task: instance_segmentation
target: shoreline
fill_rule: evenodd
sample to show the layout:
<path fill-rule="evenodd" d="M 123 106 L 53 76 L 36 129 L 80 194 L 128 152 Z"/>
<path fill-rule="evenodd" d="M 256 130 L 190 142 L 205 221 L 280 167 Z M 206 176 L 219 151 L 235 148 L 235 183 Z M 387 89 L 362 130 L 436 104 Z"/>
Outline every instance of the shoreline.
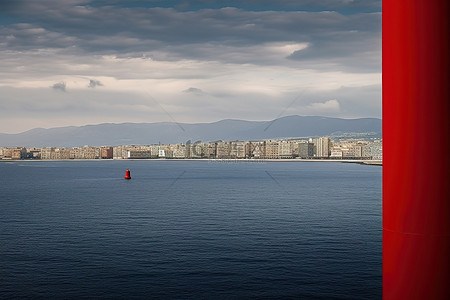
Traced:
<path fill-rule="evenodd" d="M 53 160 L 29 159 L 22 160 L 4 159 L 0 159 L 0 163 L 3 162 L 56 162 L 81 161 L 146 161 L 195 161 L 213 163 L 254 163 L 277 162 L 328 162 L 351 163 L 355 163 L 363 165 L 369 165 L 382 166 L 382 161 L 380 160 L 349 159 L 216 159 L 193 159 L 185 158 L 175 159 L 157 158 L 155 159 L 57 159 Z"/>

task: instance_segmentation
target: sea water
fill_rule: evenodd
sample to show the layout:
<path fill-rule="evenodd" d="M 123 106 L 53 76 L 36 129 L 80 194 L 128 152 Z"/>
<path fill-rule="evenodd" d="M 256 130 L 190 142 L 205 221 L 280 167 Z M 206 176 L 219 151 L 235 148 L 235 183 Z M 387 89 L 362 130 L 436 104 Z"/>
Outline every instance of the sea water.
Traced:
<path fill-rule="evenodd" d="M 133 160 L 100 161 L 32 161 L 0 162 L 0 298 L 110 298 L 225 299 L 380 299 L 382 288 L 382 218 L 381 167 L 337 162 L 282 162 Z M 122 179 L 127 168 L 131 171 L 132 180 Z"/>

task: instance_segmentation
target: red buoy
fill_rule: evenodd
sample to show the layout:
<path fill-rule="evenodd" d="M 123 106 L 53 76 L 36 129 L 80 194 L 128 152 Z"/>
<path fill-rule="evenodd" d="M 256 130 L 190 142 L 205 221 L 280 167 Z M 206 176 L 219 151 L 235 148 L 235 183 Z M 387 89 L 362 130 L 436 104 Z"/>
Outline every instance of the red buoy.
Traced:
<path fill-rule="evenodd" d="M 130 172 L 129 168 L 128 170 L 127 168 L 126 173 L 124 178 L 127 179 L 131 179 Z"/>

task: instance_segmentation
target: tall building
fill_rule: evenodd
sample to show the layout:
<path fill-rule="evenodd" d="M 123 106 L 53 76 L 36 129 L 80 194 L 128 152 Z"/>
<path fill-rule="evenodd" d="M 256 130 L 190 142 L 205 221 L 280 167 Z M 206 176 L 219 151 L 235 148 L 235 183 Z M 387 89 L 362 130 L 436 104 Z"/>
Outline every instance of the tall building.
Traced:
<path fill-rule="evenodd" d="M 329 157 L 331 152 L 331 142 L 330 138 L 326 137 L 323 137 L 319 138 L 313 139 L 313 142 L 316 149 L 316 153 L 315 153 L 317 157 Z"/>
<path fill-rule="evenodd" d="M 303 143 L 298 143 L 298 157 L 303 158 L 309 158 L 314 156 L 314 144 L 312 143 L 307 142 Z"/>

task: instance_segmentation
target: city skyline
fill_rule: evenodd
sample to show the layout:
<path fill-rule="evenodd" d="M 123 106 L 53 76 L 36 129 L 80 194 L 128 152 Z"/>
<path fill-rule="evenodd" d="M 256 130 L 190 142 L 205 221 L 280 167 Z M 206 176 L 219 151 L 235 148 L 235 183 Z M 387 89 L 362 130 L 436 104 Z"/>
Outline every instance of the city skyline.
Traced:
<path fill-rule="evenodd" d="M 2 58 L 0 65 L 0 133 L 16 133 L 38 127 L 78 126 L 88 124 L 134 122 L 211 122 L 224 119 L 268 120 L 287 115 L 319 115 L 343 118 L 381 117 L 381 1 L 289 1 L 227 1 L 226 5 L 219 1 L 100 1 L 78 0 L 63 1 L 47 0 L 37 2 L 21 0 L 17 1 L 3 1 L 0 5 L 0 54 Z"/>
<path fill-rule="evenodd" d="M 57 147 L 53 146 L 43 147 L 0 147 L 0 160 L 18 160 L 22 159 L 53 160 L 82 159 L 154 159 L 158 158 L 169 159 L 298 159 L 322 159 L 345 160 L 349 159 L 382 160 L 382 139 L 372 138 L 355 138 L 336 140 L 326 137 L 310 138 L 274 139 L 243 141 L 244 140 L 224 141 L 192 142 L 169 144 L 125 145 L 94 146 L 90 145 L 71 147 Z"/>

